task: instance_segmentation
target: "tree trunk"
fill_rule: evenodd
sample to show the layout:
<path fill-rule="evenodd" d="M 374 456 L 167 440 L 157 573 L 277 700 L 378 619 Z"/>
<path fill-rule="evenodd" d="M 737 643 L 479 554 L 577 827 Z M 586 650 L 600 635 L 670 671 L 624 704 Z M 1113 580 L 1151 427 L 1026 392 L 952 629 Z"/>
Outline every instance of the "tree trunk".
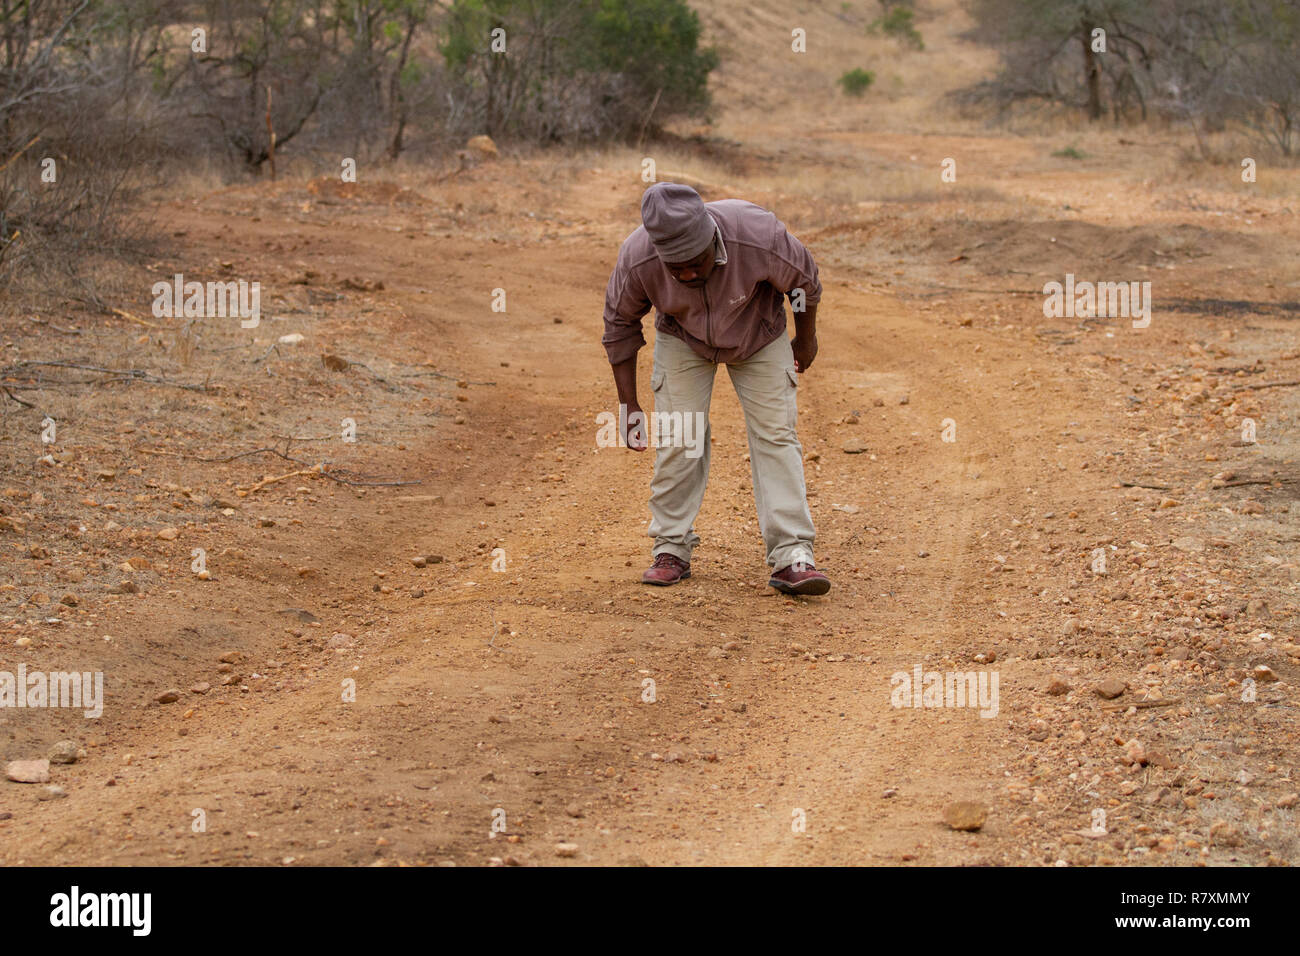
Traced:
<path fill-rule="evenodd" d="M 1093 25 L 1085 21 L 1083 25 L 1080 38 L 1083 47 L 1085 75 L 1088 93 L 1087 109 L 1089 120 L 1094 121 L 1099 120 L 1102 115 L 1100 64 L 1091 46 Z"/>

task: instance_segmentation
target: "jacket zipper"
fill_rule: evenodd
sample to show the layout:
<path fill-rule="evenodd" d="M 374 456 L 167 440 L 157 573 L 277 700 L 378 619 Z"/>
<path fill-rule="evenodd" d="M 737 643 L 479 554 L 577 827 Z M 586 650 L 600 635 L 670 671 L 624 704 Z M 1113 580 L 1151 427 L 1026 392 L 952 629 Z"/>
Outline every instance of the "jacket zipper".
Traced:
<path fill-rule="evenodd" d="M 706 334 L 710 339 L 712 338 L 710 305 L 707 293 L 707 287 L 701 287 L 706 311 Z M 712 361 L 716 364 L 719 348 L 715 347 Z"/>

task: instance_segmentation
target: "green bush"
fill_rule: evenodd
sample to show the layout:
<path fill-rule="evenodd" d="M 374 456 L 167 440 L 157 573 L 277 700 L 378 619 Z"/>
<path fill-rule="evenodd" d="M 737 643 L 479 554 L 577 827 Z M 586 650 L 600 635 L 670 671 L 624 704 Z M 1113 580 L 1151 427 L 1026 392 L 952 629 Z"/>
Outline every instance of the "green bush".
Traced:
<path fill-rule="evenodd" d="M 885 14 L 873 22 L 868 28 L 869 32 L 880 32 L 892 37 L 917 50 L 924 50 L 923 38 L 914 25 L 914 11 L 906 6 L 896 5 L 888 8 Z"/>
<path fill-rule="evenodd" d="M 656 125 L 674 115 L 698 115 L 710 104 L 706 80 L 719 61 L 714 49 L 699 47 L 699 16 L 682 0 L 451 0 L 441 50 L 450 73 L 460 85 L 467 118 L 488 134 L 546 140 L 579 139 L 636 133 L 646 122 Z M 491 51 L 491 33 L 498 28 L 505 31 L 506 53 Z"/>
<path fill-rule="evenodd" d="M 845 73 L 839 78 L 839 83 L 847 95 L 860 96 L 874 83 L 875 76 L 873 72 L 864 70 L 859 67 Z"/>

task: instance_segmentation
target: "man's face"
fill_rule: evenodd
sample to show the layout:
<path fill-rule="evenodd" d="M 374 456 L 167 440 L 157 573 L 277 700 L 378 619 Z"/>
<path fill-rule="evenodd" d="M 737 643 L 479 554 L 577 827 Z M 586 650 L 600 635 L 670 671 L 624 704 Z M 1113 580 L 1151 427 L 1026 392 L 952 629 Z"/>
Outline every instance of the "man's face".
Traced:
<path fill-rule="evenodd" d="M 715 256 L 714 243 L 711 242 L 706 250 L 692 260 L 682 263 L 664 263 L 666 267 L 675 280 L 691 288 L 698 288 L 703 287 L 715 266 Z"/>

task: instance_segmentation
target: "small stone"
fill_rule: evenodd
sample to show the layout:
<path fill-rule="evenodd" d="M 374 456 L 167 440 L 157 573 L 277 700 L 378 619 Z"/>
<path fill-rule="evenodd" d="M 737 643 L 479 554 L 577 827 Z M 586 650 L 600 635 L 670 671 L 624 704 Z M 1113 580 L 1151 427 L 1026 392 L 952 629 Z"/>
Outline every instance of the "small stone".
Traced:
<path fill-rule="evenodd" d="M 161 540 L 169 541 L 174 540 L 178 537 L 179 531 L 173 527 L 167 527 L 158 531 L 156 537 Z"/>
<path fill-rule="evenodd" d="M 1124 746 L 1126 759 L 1130 764 L 1145 765 L 1149 762 L 1149 758 L 1145 749 L 1141 742 L 1135 738 L 1128 741 Z"/>
<path fill-rule="evenodd" d="M 192 693 L 202 695 L 200 694 L 205 694 L 211 689 L 211 685 L 207 682 L 200 681 L 193 685 L 190 689 Z"/>
<path fill-rule="evenodd" d="M 80 749 L 74 740 L 60 740 L 53 745 L 49 753 L 49 763 L 54 764 L 75 764 L 80 756 Z"/>
<path fill-rule="evenodd" d="M 867 446 L 861 439 L 853 438 L 845 442 L 842 447 L 843 452 L 847 454 L 862 454 L 868 450 Z"/>
<path fill-rule="evenodd" d="M 579 804 L 571 803 L 564 809 L 567 815 L 574 818 L 581 818 L 585 816 L 585 812 Z"/>
<path fill-rule="evenodd" d="M 1237 847 L 1242 845 L 1243 835 L 1239 827 L 1226 821 L 1220 820 L 1212 824 L 1210 830 L 1210 840 L 1213 845 L 1228 847 Z"/>
<path fill-rule="evenodd" d="M 578 844 L 572 843 L 557 843 L 554 848 L 556 856 L 563 858 L 571 858 L 576 857 L 579 850 Z"/>
<path fill-rule="evenodd" d="M 1280 809 L 1290 809 L 1295 807 L 1300 800 L 1300 794 L 1293 792 L 1279 797 L 1275 803 L 1275 806 Z"/>
<path fill-rule="evenodd" d="M 411 564 L 417 568 L 423 568 L 427 566 L 427 559 L 423 556 L 418 556 L 411 559 Z"/>
<path fill-rule="evenodd" d="M 219 663 L 231 664 L 238 663 L 242 658 L 241 652 L 237 650 L 230 650 L 221 654 L 218 658 Z"/>
<path fill-rule="evenodd" d="M 1070 692 L 1071 687 L 1067 681 L 1062 677 L 1058 675 L 1053 675 L 1050 680 L 1045 689 L 1046 693 L 1052 696 L 1061 696 Z"/>
<path fill-rule="evenodd" d="M 55 785 L 48 785 L 37 792 L 37 799 L 42 801 L 63 798 L 67 797 L 67 793 L 61 786 Z"/>
<path fill-rule="evenodd" d="M 157 704 L 165 704 L 175 702 L 179 700 L 181 695 L 180 691 L 175 689 L 168 689 L 155 696 L 153 699 Z"/>
<path fill-rule="evenodd" d="M 138 586 L 132 580 L 123 580 L 118 584 L 116 589 L 118 593 L 129 594 L 138 593 Z"/>
<path fill-rule="evenodd" d="M 1252 671 L 1252 675 L 1255 680 L 1260 683 L 1272 682 L 1278 679 L 1276 674 L 1267 665 L 1259 664 L 1254 667 Z"/>
<path fill-rule="evenodd" d="M 69 607 L 76 607 L 78 604 L 78 599 L 73 593 L 67 593 L 60 599 L 60 603 Z"/>
<path fill-rule="evenodd" d="M 47 783 L 49 779 L 49 770 L 50 762 L 47 758 L 36 760 L 16 760 L 8 762 L 6 766 L 6 778 L 11 781 L 19 783 Z"/>
<path fill-rule="evenodd" d="M 946 806 L 943 815 L 944 822 L 951 828 L 960 831 L 979 831 L 986 821 L 988 812 L 987 808 L 978 802 L 968 801 L 958 801 Z"/>
<path fill-rule="evenodd" d="M 1114 699 L 1122 695 L 1125 691 L 1127 687 L 1126 682 L 1117 678 L 1108 678 L 1094 687 L 1094 692 L 1100 697 L 1107 700 Z"/>

